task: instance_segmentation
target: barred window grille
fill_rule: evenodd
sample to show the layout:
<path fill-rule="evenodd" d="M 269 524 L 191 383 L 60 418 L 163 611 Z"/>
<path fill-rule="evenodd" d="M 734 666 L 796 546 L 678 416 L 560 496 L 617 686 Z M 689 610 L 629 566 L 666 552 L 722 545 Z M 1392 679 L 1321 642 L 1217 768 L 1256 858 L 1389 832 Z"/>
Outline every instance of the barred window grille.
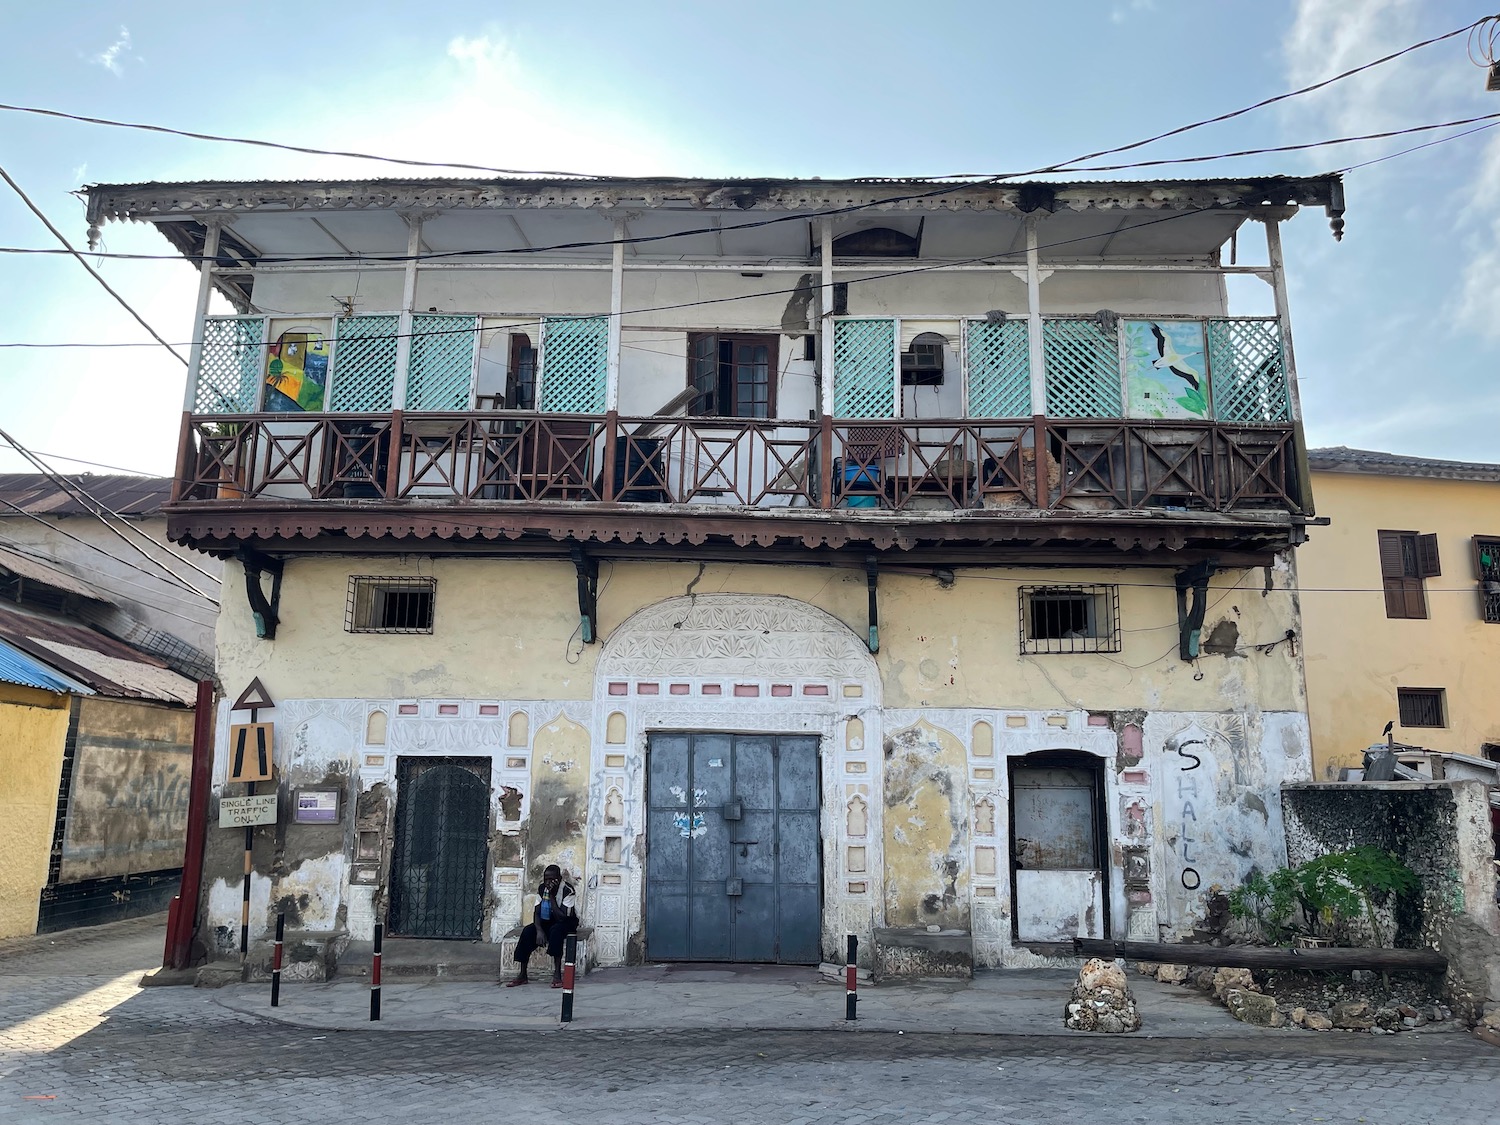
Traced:
<path fill-rule="evenodd" d="M 198 413 L 250 413 L 255 411 L 265 358 L 264 321 L 261 317 L 212 317 L 205 320 L 203 343 L 193 408 Z"/>
<path fill-rule="evenodd" d="M 351 576 L 346 611 L 346 631 L 353 633 L 431 634 L 433 625 L 436 579 L 423 577 L 412 578 L 392 577 Z"/>
<path fill-rule="evenodd" d="M 1398 688 L 1398 705 L 1400 725 L 1404 727 L 1444 727 L 1444 689 L 1424 688 Z"/>
<path fill-rule="evenodd" d="M 1043 341 L 1045 362 L 1046 412 L 1050 417 L 1101 418 L 1120 418 L 1123 414 L 1118 333 L 1106 333 L 1095 319 L 1052 319 L 1043 321 Z"/>
<path fill-rule="evenodd" d="M 339 412 L 387 412 L 392 411 L 400 319 L 395 315 L 363 315 L 338 319 L 331 379 L 330 409 Z"/>
<path fill-rule="evenodd" d="M 1120 651 L 1121 641 L 1117 585 L 1060 585 L 1043 587 L 1026 586 L 1019 589 L 1019 608 L 1021 628 L 1021 652 L 1025 654 L 1115 652 Z"/>
<path fill-rule="evenodd" d="M 1473 540 L 1473 551 L 1481 603 L 1481 618 L 1485 623 L 1500 624 L 1500 538 L 1475 536 Z"/>
<path fill-rule="evenodd" d="M 835 416 L 842 418 L 892 418 L 896 416 L 896 323 L 894 319 L 847 319 L 835 321 L 833 371 Z"/>
<path fill-rule="evenodd" d="M 476 351 L 478 321 L 475 317 L 418 315 L 414 317 L 407 383 L 406 408 L 410 410 L 455 411 L 469 409 Z"/>
<path fill-rule="evenodd" d="M 1279 322 L 1261 319 L 1219 319 L 1207 321 L 1207 348 L 1215 416 L 1218 420 L 1257 423 L 1287 422 L 1291 420 L 1290 401 Z"/>
<path fill-rule="evenodd" d="M 546 412 L 593 414 L 603 413 L 606 403 L 608 317 L 585 318 L 546 318 L 543 322 L 541 364 L 541 410 Z"/>
<path fill-rule="evenodd" d="M 964 333 L 965 363 L 967 374 L 967 414 L 971 417 L 1016 418 L 1032 415 L 1030 379 L 1030 346 L 1027 320 L 972 320 L 965 322 Z"/>

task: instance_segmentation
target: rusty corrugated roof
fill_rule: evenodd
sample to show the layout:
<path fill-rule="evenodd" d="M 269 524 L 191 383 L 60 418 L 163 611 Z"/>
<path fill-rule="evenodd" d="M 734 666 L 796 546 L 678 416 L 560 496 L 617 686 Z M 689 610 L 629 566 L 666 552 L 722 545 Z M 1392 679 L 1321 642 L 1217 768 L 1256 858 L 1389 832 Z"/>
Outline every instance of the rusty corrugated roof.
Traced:
<path fill-rule="evenodd" d="M 170 497 L 171 478 L 112 474 L 85 474 L 63 477 L 97 500 L 100 504 L 122 515 L 155 515 Z M 60 485 L 44 474 L 11 473 L 0 476 L 0 515 L 13 512 L 11 504 L 30 514 L 64 516 L 90 515 L 90 509 Z"/>
<path fill-rule="evenodd" d="M 0 605 L 0 640 L 68 677 L 77 680 L 105 696 L 189 705 L 195 700 L 195 683 L 173 671 L 163 661 L 84 625 Z"/>

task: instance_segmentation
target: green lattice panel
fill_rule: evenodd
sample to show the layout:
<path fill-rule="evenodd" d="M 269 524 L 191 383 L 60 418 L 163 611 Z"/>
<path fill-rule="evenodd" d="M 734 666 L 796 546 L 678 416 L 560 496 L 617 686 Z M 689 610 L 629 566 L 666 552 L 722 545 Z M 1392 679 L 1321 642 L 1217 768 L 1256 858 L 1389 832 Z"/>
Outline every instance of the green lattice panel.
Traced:
<path fill-rule="evenodd" d="M 264 322 L 261 318 L 215 317 L 204 322 L 204 336 L 194 401 L 195 413 L 249 413 L 255 411 L 264 358 Z"/>
<path fill-rule="evenodd" d="M 1046 372 L 1046 414 L 1053 417 L 1120 418 L 1123 412 L 1118 337 L 1105 332 L 1094 319 L 1053 319 L 1043 321 L 1043 337 Z"/>
<path fill-rule="evenodd" d="M 338 319 L 332 377 L 331 410 L 338 412 L 387 412 L 392 409 L 398 345 L 399 319 L 396 315 L 365 315 Z"/>
<path fill-rule="evenodd" d="M 596 414 L 604 412 L 606 400 L 608 317 L 587 318 L 545 318 L 543 325 L 543 334 L 540 409 L 547 412 Z"/>
<path fill-rule="evenodd" d="M 1023 320 L 992 321 L 974 320 L 966 323 L 964 339 L 968 395 L 967 414 L 972 417 L 1012 418 L 1031 416 L 1029 336 L 1027 322 Z"/>
<path fill-rule="evenodd" d="M 477 321 L 473 316 L 414 316 L 405 407 L 410 410 L 456 411 L 469 409 L 475 357 Z"/>
<path fill-rule="evenodd" d="M 838 418 L 891 418 L 896 415 L 895 402 L 895 321 L 890 319 L 836 320 L 834 338 L 834 412 Z"/>
<path fill-rule="evenodd" d="M 1208 320 L 1207 343 L 1215 418 L 1224 421 L 1275 423 L 1291 421 L 1290 402 L 1279 323 L 1270 320 Z"/>

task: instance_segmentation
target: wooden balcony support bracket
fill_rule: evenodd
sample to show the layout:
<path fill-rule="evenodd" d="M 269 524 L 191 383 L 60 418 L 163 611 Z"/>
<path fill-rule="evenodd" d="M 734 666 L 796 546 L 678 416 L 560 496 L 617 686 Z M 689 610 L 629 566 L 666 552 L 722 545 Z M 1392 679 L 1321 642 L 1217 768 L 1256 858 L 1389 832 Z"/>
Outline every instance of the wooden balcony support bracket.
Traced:
<path fill-rule="evenodd" d="M 583 643 L 592 645 L 597 639 L 597 601 L 598 567 L 597 559 L 587 555 L 580 545 L 574 544 L 569 548 L 577 576 L 577 590 L 581 632 Z"/>
<path fill-rule="evenodd" d="M 1175 576 L 1179 638 L 1179 656 L 1184 661 L 1195 661 L 1200 653 L 1201 633 L 1206 613 L 1209 581 L 1218 568 L 1214 560 L 1207 560 L 1179 570 Z"/>
<path fill-rule="evenodd" d="M 870 653 L 875 654 L 879 652 L 878 607 L 878 557 L 874 554 L 865 556 L 865 566 L 867 578 L 868 604 L 868 634 L 867 643 Z"/>
<path fill-rule="evenodd" d="M 279 622 L 279 606 L 284 562 L 265 555 L 251 547 L 242 547 L 235 553 L 245 572 L 247 600 L 255 621 L 257 638 L 274 640 Z M 268 598 L 262 583 L 264 574 L 271 575 L 271 590 Z"/>

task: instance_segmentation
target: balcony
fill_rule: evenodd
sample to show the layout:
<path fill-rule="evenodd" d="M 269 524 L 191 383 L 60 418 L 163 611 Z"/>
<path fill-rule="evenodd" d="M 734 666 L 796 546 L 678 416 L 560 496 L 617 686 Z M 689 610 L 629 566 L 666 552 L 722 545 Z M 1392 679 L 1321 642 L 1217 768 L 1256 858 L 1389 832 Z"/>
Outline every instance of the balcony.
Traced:
<path fill-rule="evenodd" d="M 331 321 L 327 339 L 271 337 L 273 325 L 259 317 L 209 318 L 191 413 L 184 417 L 173 534 L 206 549 L 248 541 L 326 535 L 592 538 L 647 542 L 800 542 L 806 546 L 1090 538 L 1119 545 L 1134 535 L 1144 547 L 1269 550 L 1292 540 L 1307 509 L 1278 322 L 1269 318 L 1119 318 L 1101 316 L 1026 318 L 953 318 L 960 417 L 904 417 L 900 319 L 845 316 L 831 325 L 832 380 L 815 419 L 694 416 L 677 412 L 631 416 L 606 409 L 606 318 L 543 319 L 530 393 L 540 410 L 507 409 L 507 394 L 483 392 L 483 317 L 413 316 L 409 335 L 396 332 L 396 316 Z"/>

